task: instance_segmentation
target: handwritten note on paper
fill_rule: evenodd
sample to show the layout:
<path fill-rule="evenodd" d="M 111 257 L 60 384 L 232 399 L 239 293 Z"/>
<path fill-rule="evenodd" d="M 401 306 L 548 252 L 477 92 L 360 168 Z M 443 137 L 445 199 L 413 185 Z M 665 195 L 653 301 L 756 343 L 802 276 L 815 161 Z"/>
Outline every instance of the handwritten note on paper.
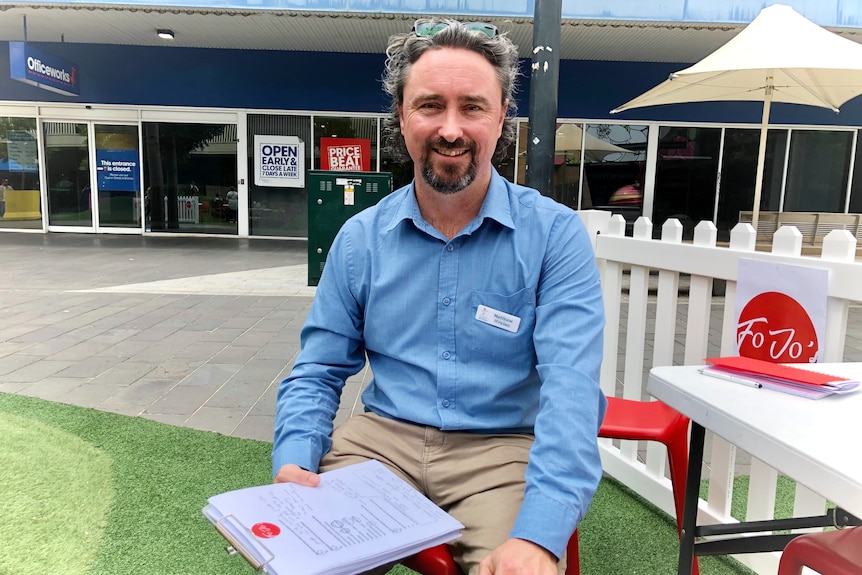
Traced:
<path fill-rule="evenodd" d="M 237 525 L 260 557 L 273 556 L 264 569 L 274 575 L 344 575 L 356 573 L 406 557 L 422 549 L 457 538 L 463 526 L 378 462 L 370 461 L 322 474 L 320 486 L 313 488 L 292 484 L 275 484 L 233 491 L 212 497 L 204 514 L 213 522 L 229 520 Z"/>

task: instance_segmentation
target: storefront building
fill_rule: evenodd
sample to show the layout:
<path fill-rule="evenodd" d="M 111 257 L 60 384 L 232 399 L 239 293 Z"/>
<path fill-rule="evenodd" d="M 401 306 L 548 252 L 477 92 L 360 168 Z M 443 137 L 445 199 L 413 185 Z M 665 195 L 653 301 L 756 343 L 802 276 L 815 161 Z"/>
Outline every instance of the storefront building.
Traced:
<path fill-rule="evenodd" d="M 395 188 L 410 181 L 413 168 L 395 163 L 381 147 L 380 125 L 387 106 L 380 84 L 387 35 L 409 29 L 414 19 L 431 13 L 493 22 L 521 45 L 523 56 L 519 109 L 523 119 L 518 142 L 497 168 L 505 176 L 523 183 L 528 107 L 532 2 L 368 0 L 357 2 L 290 1 L 290 14 L 246 0 L 243 15 L 229 13 L 232 8 L 204 9 L 199 5 L 152 11 L 161 18 L 137 22 L 149 39 L 122 43 L 86 28 L 87 16 L 98 29 L 114 25 L 106 18 L 138 19 L 138 9 L 107 4 L 85 15 L 74 3 L 17 4 L 2 11 L 0 48 L 0 231 L 148 234 L 206 234 L 237 237 L 304 238 L 309 235 L 305 173 L 313 168 L 391 172 Z M 637 109 L 613 117 L 608 112 L 724 42 L 759 12 L 762 2 L 738 0 L 718 9 L 706 2 L 680 2 L 680 7 L 621 1 L 609 11 L 604 1 L 564 2 L 554 189 L 543 191 L 575 209 L 596 207 L 650 217 L 657 226 L 673 215 L 689 226 L 703 219 L 715 221 L 723 238 L 752 203 L 761 110 L 758 104 L 682 105 Z M 775 105 L 770 127 L 761 208 L 769 211 L 862 212 L 862 162 L 857 162 L 862 103 L 852 100 L 837 115 L 823 109 Z M 862 1 L 824 3 L 817 9 L 797 1 L 796 9 L 816 22 L 855 39 L 862 24 Z M 255 31 L 276 20 L 297 34 L 304 30 L 319 41 L 283 39 L 284 48 L 254 42 Z M 179 39 L 194 32 L 186 17 L 211 25 L 207 32 L 227 47 L 198 40 L 183 46 Z M 39 25 L 59 14 L 69 22 L 59 41 L 50 37 L 62 28 Z M 364 29 L 367 43 L 359 47 L 345 44 L 344 34 L 360 34 Z M 156 31 L 173 31 L 175 40 L 156 40 Z M 240 23 L 242 18 L 256 18 L 256 29 Z"/>

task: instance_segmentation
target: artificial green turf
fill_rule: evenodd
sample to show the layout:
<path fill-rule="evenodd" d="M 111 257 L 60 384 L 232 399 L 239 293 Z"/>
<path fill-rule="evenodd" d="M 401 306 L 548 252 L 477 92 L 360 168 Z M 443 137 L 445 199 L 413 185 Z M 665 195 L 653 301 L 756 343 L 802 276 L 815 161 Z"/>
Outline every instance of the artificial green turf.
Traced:
<path fill-rule="evenodd" d="M 39 456 L 41 451 L 77 446 L 77 458 L 84 468 L 91 461 L 101 469 L 110 462 L 110 478 L 100 484 L 111 488 L 95 498 L 99 503 L 109 503 L 102 540 L 69 540 L 75 548 L 54 552 L 53 563 L 40 566 L 39 573 L 66 574 L 60 568 L 81 555 L 89 555 L 89 567 L 71 575 L 249 575 L 254 572 L 241 558 L 225 553 L 226 543 L 200 513 L 208 497 L 221 492 L 270 482 L 270 444 L 166 425 L 147 420 L 0 393 L 0 428 L 33 428 L 39 432 L 23 433 L 13 449 Z M 675 572 L 678 544 L 672 520 L 614 481 L 604 480 L 580 529 L 582 574 L 587 575 L 665 574 Z M 28 551 L 7 544 L 8 537 L 2 537 L 0 575 L 24 574 L 34 550 L 45 551 L 38 539 L 17 532 L 29 526 L 20 520 L 30 509 L 18 509 L 13 520 L 5 509 L 0 515 L 0 535 L 7 533 L 12 521 L 18 521 L 14 537 L 31 537 Z M 70 500 L 56 495 L 69 487 L 70 479 L 46 474 L 47 482 L 39 485 L 17 480 L 11 492 L 4 478 L 2 500 L 30 497 L 49 501 L 49 507 L 70 508 Z M 703 575 L 736 575 L 752 573 L 729 558 L 701 558 Z M 12 444 L 5 432 L 0 437 L 0 461 L 5 461 Z M 397 566 L 390 575 L 408 575 L 411 571 Z M 66 539 L 66 530 L 56 530 L 54 537 Z M 98 507 L 91 498 L 90 503 L 98 517 Z M 101 477 L 107 472 L 89 472 Z"/>
<path fill-rule="evenodd" d="M 110 456 L 87 442 L 55 427 L 5 412 L 0 419 L 0 462 L 0 483 L 2 487 L 2 518 L 0 526 L 0 572 L 21 575 L 83 575 L 100 544 L 107 520 L 106 516 L 114 497 Z M 56 557 L 66 558 L 61 563 Z"/>

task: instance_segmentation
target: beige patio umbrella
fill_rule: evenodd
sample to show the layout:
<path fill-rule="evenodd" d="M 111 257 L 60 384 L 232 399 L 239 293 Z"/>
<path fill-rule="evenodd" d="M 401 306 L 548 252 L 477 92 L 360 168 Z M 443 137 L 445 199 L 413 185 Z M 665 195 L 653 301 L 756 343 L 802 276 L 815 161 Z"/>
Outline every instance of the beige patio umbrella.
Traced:
<path fill-rule="evenodd" d="M 563 123 L 556 129 L 555 144 L 555 155 L 570 155 L 580 160 L 582 147 L 584 151 L 584 158 L 588 161 L 602 161 L 607 156 L 613 153 L 628 153 L 629 151 L 623 148 L 584 132 L 579 125 L 572 123 Z"/>
<path fill-rule="evenodd" d="M 568 156 L 579 163 L 581 158 L 581 150 L 584 149 L 584 157 L 586 161 L 598 162 L 604 160 L 606 156 L 615 153 L 630 153 L 628 149 L 623 148 L 584 132 L 580 125 L 575 123 L 562 123 L 557 128 L 555 136 L 555 156 Z M 520 141 L 526 141 L 528 130 L 526 123 L 521 123 L 520 128 Z M 520 153 L 521 157 L 527 155 L 525 150 Z"/>
<path fill-rule="evenodd" d="M 763 110 L 757 166 L 752 223 L 756 230 L 759 215 L 767 131 L 772 101 L 829 108 L 837 113 L 839 106 L 862 93 L 862 45 L 834 34 L 808 20 L 786 5 L 775 4 L 762 10 L 760 14 L 734 38 L 693 66 L 671 74 L 669 79 L 610 112 L 615 113 L 633 108 L 665 104 L 713 101 L 763 101 Z"/>

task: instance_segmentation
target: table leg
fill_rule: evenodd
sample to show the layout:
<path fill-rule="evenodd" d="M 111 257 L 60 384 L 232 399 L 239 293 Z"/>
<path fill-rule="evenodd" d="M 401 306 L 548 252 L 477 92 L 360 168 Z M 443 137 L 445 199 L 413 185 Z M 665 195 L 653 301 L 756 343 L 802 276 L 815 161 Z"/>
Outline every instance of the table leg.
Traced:
<path fill-rule="evenodd" d="M 684 508 L 678 567 L 678 575 L 691 575 L 693 562 L 695 555 L 694 547 L 696 535 L 699 493 L 703 460 L 705 428 L 692 420 L 691 426 L 689 456 L 684 503 Z"/>

